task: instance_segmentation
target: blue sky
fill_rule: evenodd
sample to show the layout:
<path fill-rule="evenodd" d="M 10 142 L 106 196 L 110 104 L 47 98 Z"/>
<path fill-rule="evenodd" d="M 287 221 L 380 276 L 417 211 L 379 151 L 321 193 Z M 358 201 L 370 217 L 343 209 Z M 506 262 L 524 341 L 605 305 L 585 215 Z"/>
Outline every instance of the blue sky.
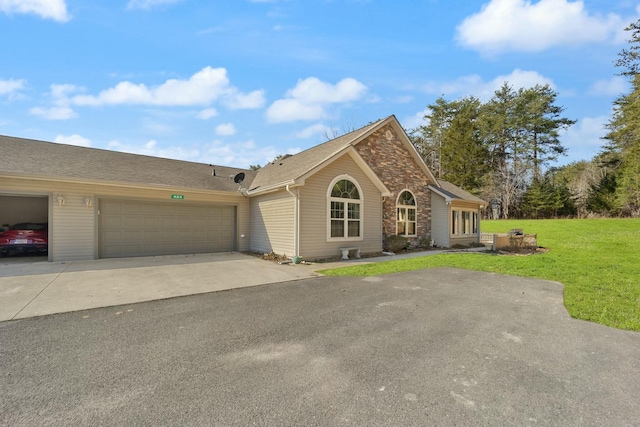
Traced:
<path fill-rule="evenodd" d="M 628 90 L 628 83 L 613 65 L 619 51 L 628 45 L 624 27 L 640 18 L 640 0 L 424 0 L 420 1 L 384 0 L 0 0 L 0 134 L 237 167 L 266 163 L 279 154 L 295 153 L 327 140 L 327 135 L 340 134 L 394 113 L 406 129 L 421 124 L 426 106 L 442 95 L 451 101 L 470 94 L 486 100 L 506 81 L 515 88 L 549 83 L 558 93 L 557 104 L 565 108 L 564 116 L 579 122 L 560 136 L 569 153 L 559 164 L 592 158 L 600 149 L 614 99 Z"/>

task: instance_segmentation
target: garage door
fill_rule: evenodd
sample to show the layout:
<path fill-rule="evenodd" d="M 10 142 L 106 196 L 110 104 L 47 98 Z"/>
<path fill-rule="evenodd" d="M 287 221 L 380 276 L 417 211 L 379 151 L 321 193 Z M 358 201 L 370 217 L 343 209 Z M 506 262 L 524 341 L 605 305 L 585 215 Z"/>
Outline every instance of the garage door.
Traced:
<path fill-rule="evenodd" d="M 122 200 L 101 200 L 99 208 L 99 249 L 101 258 L 182 254 L 222 252 L 235 250 L 235 237 L 236 231 L 235 207 L 229 206 L 185 204 L 181 202 L 171 203 L 156 203 Z"/>

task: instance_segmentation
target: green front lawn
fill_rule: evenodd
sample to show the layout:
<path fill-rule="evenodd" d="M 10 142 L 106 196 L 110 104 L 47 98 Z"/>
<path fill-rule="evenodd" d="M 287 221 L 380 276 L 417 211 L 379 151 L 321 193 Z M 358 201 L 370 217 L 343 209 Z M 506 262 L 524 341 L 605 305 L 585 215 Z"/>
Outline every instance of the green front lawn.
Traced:
<path fill-rule="evenodd" d="M 560 282 L 565 285 L 564 297 L 567 310 L 573 317 L 623 329 L 640 331 L 640 219 L 596 219 L 592 220 L 528 220 L 482 221 L 482 232 L 505 232 L 513 228 L 523 228 L 526 234 L 538 234 L 538 244 L 550 250 L 545 253 L 528 256 L 501 256 L 483 253 L 454 253 L 361 265 L 321 271 L 324 275 L 339 276 L 368 276 L 438 267 L 450 267 L 546 279 Z"/>

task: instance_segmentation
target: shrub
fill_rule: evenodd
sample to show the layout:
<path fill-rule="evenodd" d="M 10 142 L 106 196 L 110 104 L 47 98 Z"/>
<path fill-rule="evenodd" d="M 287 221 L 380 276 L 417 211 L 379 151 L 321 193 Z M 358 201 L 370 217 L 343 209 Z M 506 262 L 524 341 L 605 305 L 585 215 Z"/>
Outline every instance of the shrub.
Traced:
<path fill-rule="evenodd" d="M 408 240 L 406 237 L 398 235 L 393 235 L 385 237 L 383 244 L 384 251 L 393 252 L 397 252 L 406 249 L 408 246 Z"/>
<path fill-rule="evenodd" d="M 421 236 L 417 239 L 412 242 L 412 246 L 415 248 L 424 249 L 431 248 L 431 236 L 428 234 Z"/>

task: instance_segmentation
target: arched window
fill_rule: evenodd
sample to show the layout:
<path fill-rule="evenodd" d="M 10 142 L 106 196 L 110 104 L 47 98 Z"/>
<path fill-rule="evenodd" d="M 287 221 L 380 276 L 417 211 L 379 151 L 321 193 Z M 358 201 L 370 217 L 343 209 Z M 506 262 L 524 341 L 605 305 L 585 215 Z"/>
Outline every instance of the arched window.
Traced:
<path fill-rule="evenodd" d="M 415 197 L 410 191 L 406 190 L 399 195 L 397 202 L 397 225 L 396 234 L 406 236 L 416 236 L 416 213 L 417 213 Z"/>
<path fill-rule="evenodd" d="M 329 202 L 329 238 L 334 239 L 361 239 L 362 233 L 362 201 L 359 188 L 355 182 L 346 177 L 340 177 L 332 183 L 328 196 Z"/>

